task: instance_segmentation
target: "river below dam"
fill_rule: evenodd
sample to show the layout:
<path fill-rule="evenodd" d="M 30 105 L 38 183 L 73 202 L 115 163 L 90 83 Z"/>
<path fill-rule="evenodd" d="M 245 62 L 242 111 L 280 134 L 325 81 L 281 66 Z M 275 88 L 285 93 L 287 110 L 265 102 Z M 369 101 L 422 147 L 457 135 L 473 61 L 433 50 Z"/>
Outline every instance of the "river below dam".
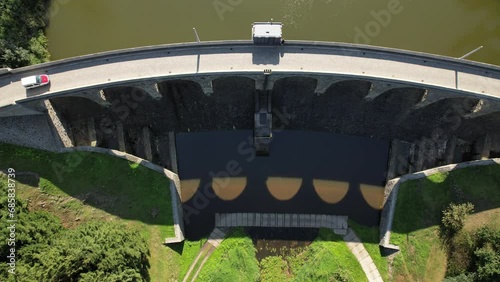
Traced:
<path fill-rule="evenodd" d="M 283 31 L 285 39 L 296 40 L 332 41 L 375 45 L 459 57 L 481 45 L 485 47 L 467 59 L 500 65 L 500 0 L 445 0 L 441 1 L 423 0 L 376 0 L 372 1 L 352 0 L 218 0 L 201 1 L 197 0 L 149 0 L 145 1 L 119 0 L 53 0 L 49 13 L 50 25 L 46 31 L 52 60 L 105 51 L 140 46 L 182 42 L 193 42 L 195 38 L 192 28 L 196 28 L 202 41 L 251 39 L 251 23 L 259 21 L 280 21 L 284 23 Z"/>
<path fill-rule="evenodd" d="M 273 133 L 269 156 L 256 158 L 252 143 L 252 130 L 246 130 L 188 133 L 179 133 L 176 137 L 179 175 L 181 180 L 182 197 L 186 235 L 188 239 L 198 239 L 209 234 L 215 223 L 215 213 L 272 213 L 345 215 L 359 223 L 369 226 L 377 226 L 379 222 L 389 153 L 389 141 L 371 138 L 341 135 L 332 133 L 288 130 Z"/>

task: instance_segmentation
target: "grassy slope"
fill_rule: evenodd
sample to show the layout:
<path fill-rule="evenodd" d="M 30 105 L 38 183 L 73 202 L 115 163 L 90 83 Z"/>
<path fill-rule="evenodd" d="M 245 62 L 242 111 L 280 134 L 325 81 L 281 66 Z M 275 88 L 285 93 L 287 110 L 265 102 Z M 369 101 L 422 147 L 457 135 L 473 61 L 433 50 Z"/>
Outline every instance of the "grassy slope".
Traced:
<path fill-rule="evenodd" d="M 341 237 L 335 234 L 330 229 L 321 229 L 318 238 L 307 247 L 299 250 L 285 257 L 279 256 L 271 256 L 264 259 L 260 263 L 260 279 L 264 282 L 299 281 L 339 281 L 340 277 L 336 276 L 339 274 L 348 279 L 347 281 L 366 281 L 365 275 L 360 265 L 354 256 L 350 251 Z"/>
<path fill-rule="evenodd" d="M 355 257 L 350 251 L 341 236 L 334 234 L 330 229 L 320 229 L 320 233 L 318 237 L 309 247 L 306 251 L 304 262 L 296 272 L 294 281 L 337 281 L 332 279 L 333 274 L 339 271 L 353 280 L 349 281 L 367 281 L 366 277 L 359 263 Z"/>
<path fill-rule="evenodd" d="M 180 263 L 180 268 L 178 277 L 179 281 L 182 281 L 192 263 L 195 259 L 201 249 L 203 245 L 206 241 L 206 239 L 201 239 L 203 240 L 195 241 L 184 241 L 184 243 L 181 260 Z"/>
<path fill-rule="evenodd" d="M 255 258 L 255 249 L 251 240 L 244 232 L 238 230 L 230 235 L 210 257 L 200 273 L 197 281 L 261 281 L 265 282 L 300 281 L 334 281 L 335 273 L 340 271 L 350 277 L 352 281 L 366 281 L 366 277 L 361 267 L 340 236 L 327 229 L 321 229 L 318 238 L 308 247 L 303 250 L 288 257 L 276 256 L 271 256 L 261 261 L 259 270 L 259 264 Z"/>
<path fill-rule="evenodd" d="M 441 244 L 438 230 L 441 217 L 441 212 L 449 202 L 456 202 L 469 201 L 473 203 L 477 212 L 495 209 L 500 206 L 500 194 L 498 190 L 500 186 L 500 166 L 493 166 L 467 168 L 447 173 L 441 173 L 433 175 L 425 179 L 407 182 L 400 187 L 394 220 L 391 243 L 401 246 L 401 254 L 395 257 L 393 276 L 396 281 L 440 281 L 444 277 L 446 269 L 446 254 Z"/>
<path fill-rule="evenodd" d="M 245 232 L 240 229 L 236 229 L 224 240 L 209 258 L 200 272 L 197 281 L 205 281 L 230 282 L 243 281 L 241 282 L 257 281 L 259 277 L 259 267 L 258 262 L 255 256 L 256 250 L 251 239 L 247 235 Z"/>
<path fill-rule="evenodd" d="M 70 228 L 91 220 L 118 220 L 132 228 L 137 228 L 149 243 L 151 256 L 150 260 L 151 266 L 150 273 L 153 281 L 167 281 L 178 276 L 178 262 L 180 257 L 179 253 L 162 245 L 164 238 L 174 234 L 173 229 L 172 211 L 170 205 L 169 181 L 163 176 L 144 167 L 132 164 L 125 160 L 99 154 L 83 153 L 58 154 L 8 145 L 0 144 L 0 168 L 13 167 L 17 172 L 24 171 L 31 171 L 40 174 L 40 190 L 18 182 L 18 195 L 24 199 L 30 199 L 30 210 L 46 210 L 61 218 L 63 225 Z M 155 207 L 160 211 L 155 218 L 150 213 Z M 63 165 L 72 168 L 63 173 Z M 24 176 L 18 180 L 23 181 Z"/>

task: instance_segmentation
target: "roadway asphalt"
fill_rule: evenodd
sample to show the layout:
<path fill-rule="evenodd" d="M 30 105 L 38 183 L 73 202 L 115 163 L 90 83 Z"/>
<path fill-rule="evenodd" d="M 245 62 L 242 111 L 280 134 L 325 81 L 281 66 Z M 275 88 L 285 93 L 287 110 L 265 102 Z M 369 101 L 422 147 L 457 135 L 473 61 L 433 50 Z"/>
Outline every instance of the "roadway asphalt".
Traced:
<path fill-rule="evenodd" d="M 475 94 L 485 94 L 500 99 L 500 71 L 498 67 L 485 64 L 470 63 L 432 55 L 399 53 L 392 49 L 364 47 L 354 47 L 322 45 L 317 43 L 287 43 L 283 46 L 270 47 L 256 46 L 248 42 L 234 42 L 225 44 L 220 43 L 189 44 L 115 51 L 104 54 L 53 62 L 16 70 L 10 74 L 0 75 L 0 108 L 27 97 L 75 91 L 92 87 L 97 87 L 129 81 L 195 75 L 240 74 L 245 73 L 260 74 L 265 69 L 272 69 L 274 73 L 310 73 L 327 74 L 396 81 L 450 90 L 459 90 Z M 48 73 L 51 78 L 51 86 L 26 91 L 19 82 L 22 77 L 38 73 Z"/>

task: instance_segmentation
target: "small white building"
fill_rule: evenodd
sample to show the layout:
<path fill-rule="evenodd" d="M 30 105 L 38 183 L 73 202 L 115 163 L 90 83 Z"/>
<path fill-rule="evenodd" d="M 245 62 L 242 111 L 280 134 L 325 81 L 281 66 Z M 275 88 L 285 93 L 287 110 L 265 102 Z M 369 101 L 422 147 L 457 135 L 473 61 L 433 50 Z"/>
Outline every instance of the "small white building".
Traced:
<path fill-rule="evenodd" d="M 254 44 L 265 45 L 278 45 L 282 44 L 282 22 L 254 22 L 252 28 L 252 36 Z"/>

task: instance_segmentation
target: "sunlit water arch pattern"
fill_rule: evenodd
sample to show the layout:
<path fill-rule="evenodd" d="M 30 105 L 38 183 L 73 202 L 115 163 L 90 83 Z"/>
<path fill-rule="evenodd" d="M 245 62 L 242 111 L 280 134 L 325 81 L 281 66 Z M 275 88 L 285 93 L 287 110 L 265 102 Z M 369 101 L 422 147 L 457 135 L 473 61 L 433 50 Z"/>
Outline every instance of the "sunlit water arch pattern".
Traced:
<path fill-rule="evenodd" d="M 346 136 L 323 132 L 289 131 L 275 132 L 271 147 L 270 157 L 254 157 L 249 139 L 252 134 L 248 129 L 234 131 L 218 131 L 177 134 L 176 141 L 183 202 L 186 221 L 187 238 L 196 238 L 210 231 L 214 225 L 214 213 L 249 212 L 300 213 L 346 215 L 362 223 L 374 226 L 378 224 L 390 142 L 371 138 Z"/>

